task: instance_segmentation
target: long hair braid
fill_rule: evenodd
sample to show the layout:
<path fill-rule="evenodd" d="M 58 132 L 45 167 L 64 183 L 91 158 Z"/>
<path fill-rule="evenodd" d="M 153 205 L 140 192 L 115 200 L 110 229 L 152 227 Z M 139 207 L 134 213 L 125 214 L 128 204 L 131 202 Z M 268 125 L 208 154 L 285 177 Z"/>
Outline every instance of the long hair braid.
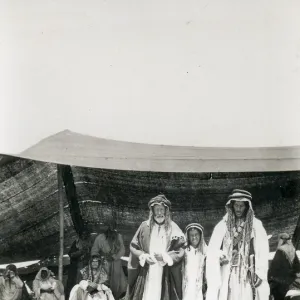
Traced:
<path fill-rule="evenodd" d="M 227 229 L 231 239 L 233 247 L 238 246 L 238 249 L 241 250 L 242 260 L 239 264 L 238 269 L 239 267 L 239 277 L 241 277 L 242 273 L 242 267 L 243 265 L 247 267 L 248 267 L 248 259 L 250 251 L 251 238 L 253 226 L 253 222 L 254 214 L 249 205 L 248 208 L 246 215 L 242 232 L 239 233 L 237 237 L 234 236 L 235 220 L 235 215 L 233 209 L 232 202 L 231 204 L 227 206 L 226 210 L 227 210 L 228 217 L 227 222 Z"/>

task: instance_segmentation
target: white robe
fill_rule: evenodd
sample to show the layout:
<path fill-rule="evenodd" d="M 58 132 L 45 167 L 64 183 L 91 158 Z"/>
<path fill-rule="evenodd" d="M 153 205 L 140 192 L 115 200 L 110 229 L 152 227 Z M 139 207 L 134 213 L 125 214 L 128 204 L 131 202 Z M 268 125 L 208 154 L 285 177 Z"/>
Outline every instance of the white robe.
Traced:
<path fill-rule="evenodd" d="M 226 222 L 226 216 L 215 227 L 209 243 L 207 254 L 206 276 L 207 280 L 208 288 L 206 296 L 206 300 L 228 300 L 228 290 L 230 270 L 230 263 L 227 264 L 221 267 L 220 264 L 221 246 L 227 229 Z M 255 262 L 255 272 L 262 281 L 262 283 L 256 290 L 256 300 L 268 300 L 270 291 L 267 279 L 269 249 L 268 238 L 265 230 L 262 224 L 262 222 L 254 217 L 253 220 L 253 225 L 252 236 L 254 240 Z M 232 280 L 236 280 L 233 277 Z"/>
<path fill-rule="evenodd" d="M 70 295 L 69 300 L 114 300 L 114 298 L 111 291 L 108 287 L 103 284 L 99 284 L 97 285 L 98 293 L 97 293 L 92 296 L 89 293 L 83 294 L 84 299 L 81 299 L 81 298 L 77 296 L 77 290 L 79 289 L 83 289 L 81 290 L 86 291 L 89 284 L 90 283 L 86 280 L 82 280 L 81 282 L 73 287 L 70 293 Z"/>
<path fill-rule="evenodd" d="M 147 274 L 143 296 L 143 300 L 160 300 L 161 296 L 162 278 L 163 271 L 163 267 L 167 262 L 157 262 L 154 264 L 149 266 L 149 270 Z M 168 243 L 166 231 L 164 225 L 160 226 L 158 224 L 154 224 L 152 230 L 150 240 L 149 250 L 151 258 L 154 259 L 154 254 L 157 253 L 161 253 L 161 254 L 166 252 Z"/>
<path fill-rule="evenodd" d="M 200 251 L 195 249 L 191 247 L 191 249 L 185 249 L 185 261 L 183 279 L 183 300 L 203 300 L 203 294 L 202 290 L 203 280 L 203 272 L 205 255 L 203 255 Z"/>

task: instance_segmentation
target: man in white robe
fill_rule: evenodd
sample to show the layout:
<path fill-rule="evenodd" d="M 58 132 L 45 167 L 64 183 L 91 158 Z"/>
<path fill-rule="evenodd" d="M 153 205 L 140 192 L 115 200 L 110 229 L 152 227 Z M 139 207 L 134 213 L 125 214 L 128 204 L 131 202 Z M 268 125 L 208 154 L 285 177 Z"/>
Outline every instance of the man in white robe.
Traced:
<path fill-rule="evenodd" d="M 269 246 L 267 234 L 263 226 L 261 221 L 254 217 L 254 213 L 251 205 L 252 196 L 249 192 L 242 190 L 234 190 L 228 199 L 226 206 L 226 215 L 215 227 L 210 240 L 207 255 L 207 260 L 206 275 L 208 287 L 206 300 L 251 300 L 255 299 L 262 300 L 268 300 L 270 291 L 267 279 Z"/>
<path fill-rule="evenodd" d="M 148 205 L 150 210 L 150 216 L 148 220 L 142 223 L 135 235 L 130 245 L 130 256 L 128 264 L 128 289 L 126 299 L 131 300 L 181 300 L 182 296 L 182 281 L 181 266 L 179 263 L 183 257 L 185 240 L 184 235 L 180 228 L 171 220 L 170 213 L 170 209 L 171 203 L 164 195 L 160 195 L 150 200 Z"/>

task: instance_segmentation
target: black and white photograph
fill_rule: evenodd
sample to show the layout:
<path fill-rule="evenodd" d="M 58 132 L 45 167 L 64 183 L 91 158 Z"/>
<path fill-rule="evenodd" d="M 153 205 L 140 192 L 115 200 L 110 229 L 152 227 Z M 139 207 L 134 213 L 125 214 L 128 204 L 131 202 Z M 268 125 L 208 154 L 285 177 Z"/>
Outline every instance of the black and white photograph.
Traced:
<path fill-rule="evenodd" d="M 300 294 L 300 264 L 297 250 L 300 246 L 300 171 L 258 171 L 238 172 L 233 170 L 237 166 L 250 169 L 263 164 L 265 154 L 276 170 L 287 164 L 286 154 L 292 155 L 290 149 L 277 148 L 257 151 L 253 149 L 215 150 L 202 148 L 148 145 L 105 140 L 68 131 L 64 131 L 43 140 L 18 156 L 2 156 L 0 161 L 1 195 L 1 232 L 0 263 L 11 262 L 2 265 L 1 294 L 4 300 L 19 299 L 36 299 L 47 300 L 66 299 L 75 300 L 98 299 L 138 300 L 151 299 L 173 300 L 236 299 L 293 299 Z M 200 172 L 195 169 L 211 170 L 222 167 L 222 172 Z M 294 149 L 293 156 L 298 157 L 300 150 Z M 107 168 L 108 161 L 115 168 Z M 177 171 L 170 171 L 177 164 Z"/>
<path fill-rule="evenodd" d="M 300 0 L 155 0 L 0 0 L 0 300 L 300 300 L 300 61 Z"/>

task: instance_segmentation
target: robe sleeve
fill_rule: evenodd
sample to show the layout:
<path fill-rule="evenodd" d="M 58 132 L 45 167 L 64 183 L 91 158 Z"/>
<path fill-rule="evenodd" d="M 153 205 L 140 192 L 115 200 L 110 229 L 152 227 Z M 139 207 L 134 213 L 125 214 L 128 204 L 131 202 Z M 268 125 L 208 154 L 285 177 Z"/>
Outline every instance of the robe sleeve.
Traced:
<path fill-rule="evenodd" d="M 268 262 L 269 250 L 269 244 L 267 234 L 260 220 L 256 220 L 255 237 L 255 272 L 258 277 L 262 280 L 267 281 L 268 268 L 269 260 Z"/>
<path fill-rule="evenodd" d="M 19 289 L 23 288 L 24 283 L 23 282 L 18 276 L 15 276 L 13 280 L 16 285 L 17 288 Z"/>
<path fill-rule="evenodd" d="M 100 255 L 101 250 L 102 246 L 102 236 L 101 234 L 97 236 L 91 249 L 91 256 L 98 255 Z"/>
<path fill-rule="evenodd" d="M 4 277 L 3 275 L 0 275 L 0 288 L 4 286 L 5 282 Z M 1 289 L 0 291 L 1 293 Z"/>
<path fill-rule="evenodd" d="M 122 236 L 121 234 L 118 234 L 118 238 L 120 246 L 120 250 L 114 255 L 114 259 L 117 260 L 118 260 L 123 256 L 125 255 L 125 248 Z"/>
<path fill-rule="evenodd" d="M 39 280 L 36 280 L 36 278 L 33 282 L 33 290 L 37 299 L 39 299 L 40 295 L 40 287 Z"/>
<path fill-rule="evenodd" d="M 206 299 L 209 300 L 217 299 L 220 287 L 221 287 L 221 278 L 220 255 L 220 249 L 222 244 L 226 229 L 226 225 L 223 219 L 215 227 L 212 234 L 207 251 L 206 264 L 206 272 L 205 272 L 207 283 L 208 288 L 207 290 Z"/>
<path fill-rule="evenodd" d="M 138 258 L 143 254 L 145 253 L 142 249 L 139 241 L 139 237 L 141 230 L 141 225 L 135 234 L 130 244 L 130 251 L 132 254 L 134 256 Z"/>
<path fill-rule="evenodd" d="M 68 255 L 69 255 L 71 259 L 80 257 L 82 254 L 82 250 L 78 250 L 76 246 L 76 241 L 74 241 L 69 251 Z"/>
<path fill-rule="evenodd" d="M 173 264 L 177 263 L 181 261 L 184 255 L 184 250 L 185 249 L 181 248 L 180 249 L 175 251 L 171 251 L 167 253 L 171 260 L 172 260 L 172 264 Z M 169 264 L 167 265 L 171 265 L 168 263 L 168 261 L 165 262 Z"/>
<path fill-rule="evenodd" d="M 170 266 L 177 263 L 181 261 L 184 256 L 184 250 L 185 238 L 183 233 L 179 227 L 176 223 L 172 222 L 172 236 L 177 238 L 175 239 L 177 243 L 174 243 L 179 245 L 172 247 L 172 242 L 169 250 L 166 254 L 164 258 L 165 263 L 166 263 Z"/>

